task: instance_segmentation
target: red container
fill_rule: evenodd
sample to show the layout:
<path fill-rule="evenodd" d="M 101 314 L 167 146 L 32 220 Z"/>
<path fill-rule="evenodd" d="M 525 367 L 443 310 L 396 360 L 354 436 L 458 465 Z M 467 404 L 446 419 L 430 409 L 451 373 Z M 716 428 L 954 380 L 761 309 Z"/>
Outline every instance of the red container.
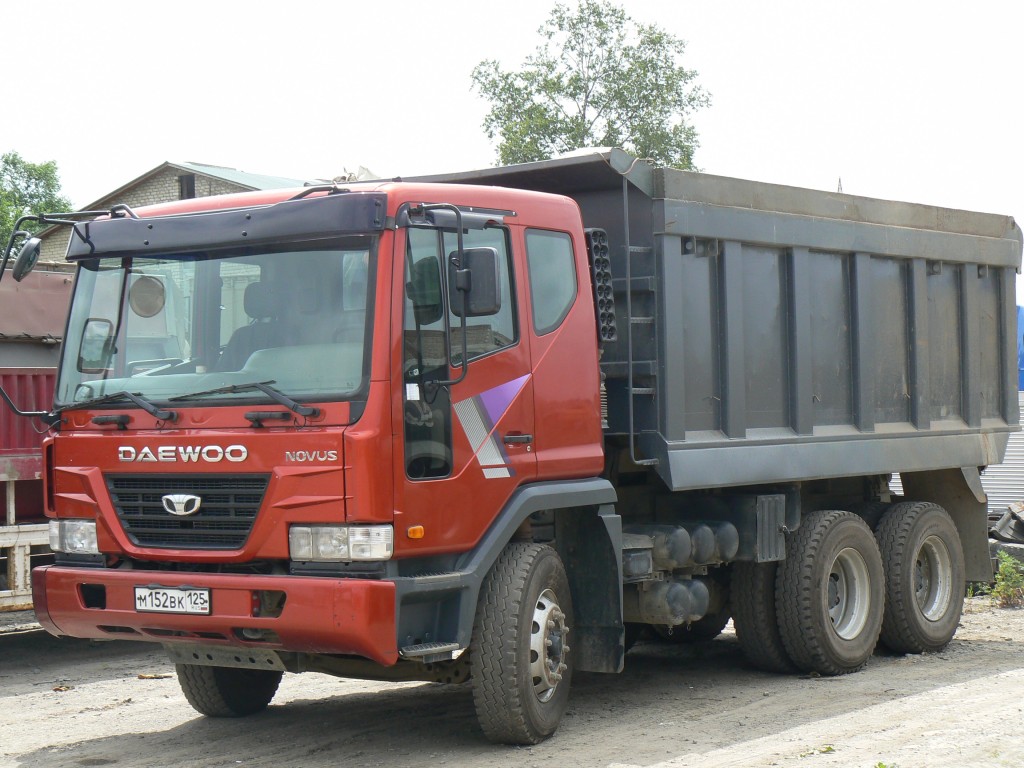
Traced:
<path fill-rule="evenodd" d="M 52 405 L 57 359 L 69 303 L 72 275 L 65 272 L 37 270 L 17 284 L 8 272 L 0 284 L 0 384 L 19 409 L 26 411 L 48 410 Z M 37 419 L 18 416 L 0 403 L 0 526 L 43 521 L 41 444 L 45 434 L 44 425 Z"/>

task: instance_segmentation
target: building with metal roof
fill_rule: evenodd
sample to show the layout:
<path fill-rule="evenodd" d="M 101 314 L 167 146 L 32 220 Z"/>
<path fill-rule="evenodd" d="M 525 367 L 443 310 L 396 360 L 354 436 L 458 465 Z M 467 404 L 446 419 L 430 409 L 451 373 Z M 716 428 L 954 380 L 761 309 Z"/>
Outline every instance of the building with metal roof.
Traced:
<path fill-rule="evenodd" d="M 105 210 L 116 204 L 125 204 L 133 208 L 176 200 L 240 192 L 304 186 L 306 180 L 250 173 L 226 167 L 193 162 L 165 162 L 85 206 L 83 210 Z M 70 229 L 55 225 L 43 231 L 40 236 L 43 242 L 40 261 L 54 263 L 64 260 Z"/>

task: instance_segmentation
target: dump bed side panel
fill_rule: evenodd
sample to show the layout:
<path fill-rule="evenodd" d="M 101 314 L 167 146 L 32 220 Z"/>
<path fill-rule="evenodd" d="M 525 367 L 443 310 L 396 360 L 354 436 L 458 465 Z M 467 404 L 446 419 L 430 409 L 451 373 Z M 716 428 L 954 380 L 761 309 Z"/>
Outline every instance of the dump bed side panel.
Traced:
<path fill-rule="evenodd" d="M 1014 275 L 1020 262 L 1020 232 L 1010 218 L 872 200 L 841 207 L 827 194 L 664 170 L 659 188 L 675 197 L 651 198 L 650 257 L 637 245 L 648 234 L 631 236 L 632 304 L 654 304 L 653 359 L 646 365 L 643 323 L 632 322 L 633 360 L 622 344 L 606 358 L 633 368 L 633 431 L 643 454 L 658 459 L 658 472 L 674 490 L 991 464 L 1001 461 L 1009 432 L 1017 426 Z M 621 385 L 614 400 L 618 411 L 628 411 L 630 394 Z M 649 271 L 653 278 L 649 297 L 642 277 Z M 686 187 L 694 177 L 702 182 L 695 191 Z M 773 207 L 771 193 L 780 194 L 780 205 Z"/>

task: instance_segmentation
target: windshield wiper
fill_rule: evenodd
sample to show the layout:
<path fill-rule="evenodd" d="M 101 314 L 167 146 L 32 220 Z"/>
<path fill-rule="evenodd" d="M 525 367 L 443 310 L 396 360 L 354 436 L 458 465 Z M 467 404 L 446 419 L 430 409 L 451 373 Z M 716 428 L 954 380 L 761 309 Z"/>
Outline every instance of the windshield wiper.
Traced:
<path fill-rule="evenodd" d="M 176 411 L 159 408 L 150 402 L 144 399 L 137 393 L 131 393 L 127 391 L 119 391 L 88 400 L 68 404 L 56 409 L 57 413 L 72 409 L 87 408 L 92 406 L 124 400 L 128 400 L 155 418 L 164 421 L 175 421 L 178 415 Z"/>
<path fill-rule="evenodd" d="M 234 393 L 255 390 L 262 392 L 279 404 L 284 406 L 299 415 L 307 417 L 315 417 L 320 415 L 320 409 L 315 407 L 302 405 L 270 385 L 275 383 L 274 379 L 263 382 L 254 382 L 231 385 L 184 395 L 177 395 L 168 399 L 172 401 L 186 400 L 209 395 Z"/>

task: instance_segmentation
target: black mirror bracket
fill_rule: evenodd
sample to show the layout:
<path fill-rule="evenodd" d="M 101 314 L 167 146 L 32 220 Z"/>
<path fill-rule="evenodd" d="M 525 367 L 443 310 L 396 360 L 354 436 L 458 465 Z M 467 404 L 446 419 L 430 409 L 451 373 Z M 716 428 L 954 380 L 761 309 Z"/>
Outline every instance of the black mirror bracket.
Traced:
<path fill-rule="evenodd" d="M 460 267 L 455 272 L 455 286 L 457 291 L 464 293 L 470 292 L 472 286 L 471 275 L 471 271 L 464 267 Z"/>
<path fill-rule="evenodd" d="M 76 234 L 82 239 L 82 233 L 78 231 L 76 219 L 109 216 L 113 218 L 138 218 L 137 214 L 126 204 L 113 205 L 109 210 L 87 210 L 61 213 L 31 214 L 21 216 L 16 222 L 0 259 L 0 281 L 2 281 L 15 242 L 18 237 L 24 237 L 28 239 L 21 249 L 15 261 L 12 277 L 19 282 L 35 267 L 40 251 L 41 241 L 29 232 L 21 228 L 25 222 L 33 222 L 40 225 L 64 225 L 73 227 Z"/>
<path fill-rule="evenodd" d="M 464 251 L 462 212 L 456 205 L 449 203 L 437 203 L 435 204 L 424 204 L 420 207 L 424 212 L 432 210 L 447 210 L 454 213 L 457 242 L 457 250 L 452 262 L 456 269 L 456 290 L 469 291 L 469 278 L 468 271 L 462 269 L 462 255 Z M 461 372 L 456 379 L 432 382 L 435 388 L 457 385 L 464 380 L 468 372 L 468 342 L 466 328 L 466 318 L 462 317 L 462 324 L 461 345 L 462 349 L 461 362 Z M 448 268 L 441 270 L 445 294 L 448 290 Z M 466 272 L 465 282 L 466 288 L 460 287 L 459 272 Z M 445 328 L 450 339 L 451 329 L 446 317 Z M 449 367 L 454 367 L 450 360 Z"/>
<path fill-rule="evenodd" d="M 20 410 L 4 389 L 0 386 L 0 397 L 14 414 L 24 417 L 37 417 L 47 425 L 47 427 L 51 427 L 60 422 L 61 418 L 59 413 L 47 411 L 24 411 Z"/>

